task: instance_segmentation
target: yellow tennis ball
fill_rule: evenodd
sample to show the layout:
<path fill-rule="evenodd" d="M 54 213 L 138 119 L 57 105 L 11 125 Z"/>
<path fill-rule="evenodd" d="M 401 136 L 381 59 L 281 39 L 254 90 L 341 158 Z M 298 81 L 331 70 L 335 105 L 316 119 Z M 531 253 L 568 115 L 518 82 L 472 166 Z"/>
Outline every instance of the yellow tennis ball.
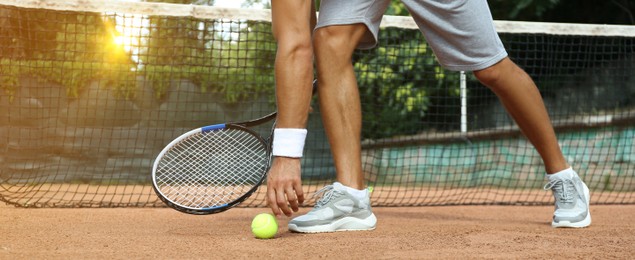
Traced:
<path fill-rule="evenodd" d="M 278 230 L 278 225 L 276 219 L 273 215 L 266 213 L 261 213 L 256 216 L 253 220 L 251 226 L 252 232 L 256 238 L 262 239 L 266 239 L 273 238 L 276 234 Z"/>

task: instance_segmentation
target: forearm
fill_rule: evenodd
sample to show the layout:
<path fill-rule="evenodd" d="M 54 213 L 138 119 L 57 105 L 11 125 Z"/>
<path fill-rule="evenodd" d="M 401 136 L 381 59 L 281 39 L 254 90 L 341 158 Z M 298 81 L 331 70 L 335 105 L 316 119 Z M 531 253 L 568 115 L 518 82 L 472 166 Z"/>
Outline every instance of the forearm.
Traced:
<path fill-rule="evenodd" d="M 278 112 L 277 124 L 277 128 L 306 128 L 310 106 L 312 87 L 313 72 L 312 67 L 312 54 L 300 53 L 306 50 L 299 51 L 295 50 L 290 52 L 279 50 L 277 55 L 275 72 L 276 80 L 276 100 Z"/>

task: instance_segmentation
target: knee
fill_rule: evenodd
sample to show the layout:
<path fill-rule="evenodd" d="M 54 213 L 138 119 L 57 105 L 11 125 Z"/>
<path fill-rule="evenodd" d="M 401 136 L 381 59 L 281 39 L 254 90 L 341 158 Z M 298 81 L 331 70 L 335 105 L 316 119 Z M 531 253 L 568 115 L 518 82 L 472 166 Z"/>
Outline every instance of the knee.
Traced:
<path fill-rule="evenodd" d="M 311 60 L 313 57 L 313 49 L 311 45 L 311 38 L 305 40 L 299 39 L 287 39 L 278 41 L 278 46 L 277 55 L 291 58 L 296 59 Z"/>
<path fill-rule="evenodd" d="M 507 58 L 500 62 L 483 70 L 475 71 L 474 72 L 475 77 L 484 85 L 490 88 L 490 89 L 494 89 L 501 85 L 497 83 L 502 81 L 504 77 L 513 75 L 518 73 L 516 70 L 520 70 L 512 61 Z"/>
<path fill-rule="evenodd" d="M 475 76 L 482 84 L 491 88 L 491 87 L 496 85 L 496 82 L 500 80 L 501 76 L 501 69 L 497 67 L 499 66 L 494 65 L 485 69 L 477 71 L 473 71 Z"/>
<path fill-rule="evenodd" d="M 296 59 L 300 59 L 311 60 L 313 55 L 312 43 L 310 35 L 304 35 L 300 34 L 296 35 L 287 37 L 282 36 L 277 38 L 277 55 L 292 57 Z"/>
<path fill-rule="evenodd" d="M 366 29 L 363 24 L 356 24 L 352 25 L 330 26 L 317 29 L 313 36 L 313 45 L 318 56 L 325 55 L 332 57 L 349 57 L 357 46 Z"/>

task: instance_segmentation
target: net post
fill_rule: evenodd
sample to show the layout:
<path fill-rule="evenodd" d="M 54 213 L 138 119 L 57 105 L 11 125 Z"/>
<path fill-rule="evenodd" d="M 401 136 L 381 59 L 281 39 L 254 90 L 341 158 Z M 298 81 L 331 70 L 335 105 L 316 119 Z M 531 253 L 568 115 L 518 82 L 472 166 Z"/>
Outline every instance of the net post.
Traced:
<path fill-rule="evenodd" d="M 461 105 L 460 120 L 460 131 L 464 136 L 467 132 L 467 97 L 466 76 L 465 71 L 460 71 L 460 101 Z"/>

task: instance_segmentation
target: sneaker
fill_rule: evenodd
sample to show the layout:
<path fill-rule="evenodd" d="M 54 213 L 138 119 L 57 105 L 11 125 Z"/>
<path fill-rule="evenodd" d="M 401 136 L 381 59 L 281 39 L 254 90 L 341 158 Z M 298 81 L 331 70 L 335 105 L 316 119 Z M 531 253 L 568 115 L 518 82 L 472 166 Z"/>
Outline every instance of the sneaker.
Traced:
<path fill-rule="evenodd" d="M 589 226 L 591 223 L 591 217 L 589 209 L 590 192 L 588 188 L 585 184 L 573 170 L 548 175 L 549 181 L 544 187 L 545 190 L 552 189 L 555 200 L 555 211 L 553 216 L 552 227 L 567 227 L 580 228 Z"/>
<path fill-rule="evenodd" d="M 361 200 L 350 194 L 342 184 L 336 182 L 332 185 L 326 186 L 314 194 L 314 196 L 323 195 L 316 203 L 315 207 L 305 215 L 298 216 L 289 222 L 288 227 L 290 231 L 304 233 L 312 233 L 365 230 L 371 230 L 375 229 L 377 220 L 371 210 L 369 193 L 366 189 L 366 196 Z"/>

